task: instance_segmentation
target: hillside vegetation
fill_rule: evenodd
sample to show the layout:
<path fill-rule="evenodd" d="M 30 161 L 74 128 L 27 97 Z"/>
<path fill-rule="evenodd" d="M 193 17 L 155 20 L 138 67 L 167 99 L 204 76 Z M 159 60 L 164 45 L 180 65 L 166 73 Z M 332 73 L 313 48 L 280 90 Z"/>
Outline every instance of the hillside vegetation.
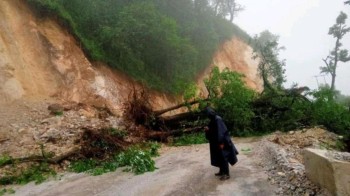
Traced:
<path fill-rule="evenodd" d="M 215 15 L 214 11 L 208 4 L 185 0 L 170 1 L 158 0 L 85 0 L 26 0 L 40 17 L 56 17 L 62 24 L 68 28 L 81 44 L 85 52 L 92 60 L 105 62 L 111 67 L 119 69 L 139 81 L 154 89 L 172 93 L 181 93 L 200 71 L 210 64 L 213 54 L 221 43 L 235 35 L 249 43 L 249 36 L 237 26 Z"/>

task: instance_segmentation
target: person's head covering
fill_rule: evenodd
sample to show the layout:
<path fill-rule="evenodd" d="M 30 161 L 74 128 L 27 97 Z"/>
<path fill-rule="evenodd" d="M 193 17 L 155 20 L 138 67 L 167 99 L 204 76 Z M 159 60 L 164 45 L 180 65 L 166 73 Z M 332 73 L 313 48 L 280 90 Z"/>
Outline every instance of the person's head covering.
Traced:
<path fill-rule="evenodd" d="M 206 107 L 204 110 L 204 112 L 208 118 L 213 119 L 215 118 L 216 114 L 216 112 L 210 107 Z"/>

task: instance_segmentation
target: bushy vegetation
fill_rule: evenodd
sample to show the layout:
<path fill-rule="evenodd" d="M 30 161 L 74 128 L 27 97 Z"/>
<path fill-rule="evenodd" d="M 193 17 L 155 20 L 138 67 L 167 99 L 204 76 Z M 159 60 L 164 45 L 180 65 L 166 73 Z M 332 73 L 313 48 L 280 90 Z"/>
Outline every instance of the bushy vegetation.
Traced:
<path fill-rule="evenodd" d="M 205 82 L 209 91 L 211 100 L 210 101 L 216 110 L 223 118 L 231 131 L 233 135 L 242 136 L 261 135 L 278 130 L 285 131 L 312 126 L 321 125 L 333 132 L 344 136 L 350 139 L 350 112 L 348 106 L 340 103 L 334 97 L 336 96 L 332 90 L 327 86 L 311 92 L 305 91 L 304 95 L 300 94 L 297 87 L 290 89 L 266 89 L 262 94 L 257 94 L 247 88 L 242 81 L 242 77 L 240 74 L 227 70 L 220 72 L 218 68 L 214 68 L 209 79 Z"/>
<path fill-rule="evenodd" d="M 349 108 L 337 102 L 333 97 L 335 96 L 335 92 L 328 87 L 324 87 L 317 91 L 311 93 L 315 99 L 313 102 L 312 108 L 313 116 L 313 120 L 318 124 L 324 125 L 328 129 L 335 133 L 350 137 L 350 113 Z"/>
<path fill-rule="evenodd" d="M 9 169 L 9 171 L 4 175 L 0 177 L 0 185 L 19 184 L 26 184 L 33 181 L 37 184 L 41 183 L 51 176 L 55 176 L 56 172 L 51 168 L 50 168 L 49 164 L 42 162 L 44 163 L 33 164 L 23 169 L 18 170 L 13 168 L 14 169 Z"/>
<path fill-rule="evenodd" d="M 136 174 L 141 174 L 147 172 L 156 170 L 154 159 L 153 161 L 151 157 L 158 156 L 158 150 L 160 146 L 158 143 L 149 143 L 142 147 L 138 146 L 134 146 L 129 148 L 125 151 L 117 154 L 110 158 L 103 161 L 95 159 L 83 159 L 72 162 L 70 166 L 71 171 L 79 173 L 84 172 L 90 173 L 92 175 L 100 175 L 105 173 L 114 171 L 118 168 L 122 167 L 126 167 L 123 171 L 130 171 Z"/>
<path fill-rule="evenodd" d="M 219 44 L 235 35 L 249 42 L 249 36 L 237 26 L 216 15 L 206 0 L 201 3 L 185 0 L 170 1 L 158 0 L 83 0 L 27 0 L 40 16 L 56 17 L 62 24 L 66 26 L 82 45 L 85 51 L 93 60 L 102 61 L 115 68 L 122 70 L 137 80 L 142 82 L 153 88 L 173 93 L 182 93 L 186 84 L 192 81 L 198 72 L 206 67 L 210 62 Z"/>
<path fill-rule="evenodd" d="M 15 190 L 11 189 L 13 188 L 6 189 L 8 188 L 3 188 L 5 189 L 0 190 L 0 196 L 2 196 L 6 194 L 15 194 Z"/>
<path fill-rule="evenodd" d="M 208 141 L 205 137 L 204 131 L 201 133 L 196 133 L 183 135 L 179 137 L 174 138 L 172 145 L 177 146 L 185 146 L 195 144 L 199 144 L 208 143 Z"/>
<path fill-rule="evenodd" d="M 217 110 L 217 111 L 223 118 L 228 126 L 234 130 L 235 130 L 236 134 L 241 134 L 242 131 L 245 132 L 249 131 L 251 126 L 251 120 L 254 115 L 251 104 L 255 96 L 254 91 L 246 87 L 242 79 L 243 76 L 239 73 L 230 71 L 226 69 L 221 72 L 216 66 L 212 71 L 209 79 L 205 81 L 206 86 L 209 91 L 209 97 L 212 103 Z"/>

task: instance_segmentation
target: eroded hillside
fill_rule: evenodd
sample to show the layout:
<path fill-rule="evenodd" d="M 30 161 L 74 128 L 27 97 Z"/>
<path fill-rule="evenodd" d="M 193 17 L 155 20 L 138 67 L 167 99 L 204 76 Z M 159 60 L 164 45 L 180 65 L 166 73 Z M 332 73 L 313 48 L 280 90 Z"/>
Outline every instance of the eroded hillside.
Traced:
<path fill-rule="evenodd" d="M 128 98 L 133 90 L 133 87 L 140 88 L 139 84 L 120 72 L 111 69 L 102 63 L 91 62 L 87 59 L 78 42 L 64 29 L 53 20 L 36 18 L 23 0 L 2 0 L 0 4 L 1 31 L 0 38 L 0 96 L 0 103 L 7 105 L 14 100 L 28 100 L 41 101 L 47 99 L 51 99 L 63 101 L 71 101 L 109 107 L 115 114 L 122 114 L 122 105 Z M 217 65 L 222 69 L 226 67 L 241 72 L 247 76 L 246 81 L 248 86 L 261 91 L 261 83 L 257 77 L 256 72 L 257 62 L 251 61 L 251 48 L 238 39 L 234 38 L 224 44 L 216 54 L 213 61 L 213 65 Z M 175 104 L 178 99 L 158 92 L 150 92 L 151 102 L 155 109 L 163 108 Z M 199 76 L 199 83 L 211 70 L 209 66 L 206 71 Z"/>

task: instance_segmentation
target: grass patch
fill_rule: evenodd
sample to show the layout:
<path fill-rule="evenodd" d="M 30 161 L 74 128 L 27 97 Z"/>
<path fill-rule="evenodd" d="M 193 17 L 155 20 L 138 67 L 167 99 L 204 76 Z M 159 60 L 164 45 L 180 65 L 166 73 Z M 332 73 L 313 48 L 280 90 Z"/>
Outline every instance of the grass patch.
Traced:
<path fill-rule="evenodd" d="M 250 148 L 243 148 L 240 150 L 244 153 L 242 154 L 248 154 L 252 152 L 252 149 Z"/>
<path fill-rule="evenodd" d="M 173 146 L 185 146 L 195 144 L 199 144 L 208 143 L 207 139 L 205 138 L 205 134 L 203 133 L 195 133 L 191 134 L 183 135 L 174 139 Z"/>
<path fill-rule="evenodd" d="M 11 188 L 7 189 L 5 188 L 1 190 L 0 191 L 0 196 L 2 196 L 6 194 L 14 194 L 15 192 L 16 191 Z"/>
<path fill-rule="evenodd" d="M 2 166 L 12 159 L 11 157 L 7 155 L 2 155 L 4 156 L 0 156 L 0 168 Z"/>
<path fill-rule="evenodd" d="M 33 181 L 37 184 L 39 184 L 43 182 L 48 178 L 51 176 L 55 176 L 56 172 L 48 166 L 50 165 L 46 163 L 42 163 L 38 164 L 32 164 L 27 168 L 19 171 L 15 171 L 18 169 L 13 169 L 13 171 L 11 172 L 6 173 L 4 176 L 0 177 L 0 185 L 19 184 L 26 184 Z"/>

